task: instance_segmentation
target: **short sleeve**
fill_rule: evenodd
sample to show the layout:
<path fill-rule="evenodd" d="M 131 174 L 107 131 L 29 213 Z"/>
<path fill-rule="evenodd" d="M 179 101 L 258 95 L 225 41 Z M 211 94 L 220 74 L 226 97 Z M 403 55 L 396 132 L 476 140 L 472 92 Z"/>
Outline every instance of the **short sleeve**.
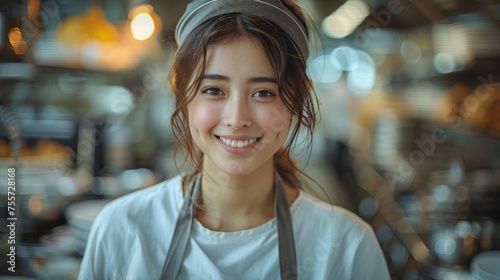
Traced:
<path fill-rule="evenodd" d="M 354 261 L 352 269 L 352 279 L 376 279 L 378 280 L 391 279 L 385 258 L 373 231 L 371 228 L 365 228 L 365 234 L 361 238 L 360 242 L 354 257 Z"/>

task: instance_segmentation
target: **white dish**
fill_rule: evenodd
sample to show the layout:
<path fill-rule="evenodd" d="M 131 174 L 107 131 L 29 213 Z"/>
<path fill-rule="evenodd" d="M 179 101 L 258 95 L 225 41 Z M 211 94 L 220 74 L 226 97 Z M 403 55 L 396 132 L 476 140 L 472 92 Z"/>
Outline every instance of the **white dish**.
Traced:
<path fill-rule="evenodd" d="M 84 222 L 90 224 L 92 224 L 99 212 L 103 209 L 105 205 L 111 201 L 110 199 L 100 199 L 98 200 L 89 200 L 85 201 L 77 202 L 69 206 L 68 207 L 65 212 L 65 215 L 68 220 L 73 220 L 77 222 Z"/>
<path fill-rule="evenodd" d="M 471 263 L 471 269 L 474 279 L 481 280 L 500 280 L 500 251 L 486 251 L 478 254 L 474 257 Z"/>

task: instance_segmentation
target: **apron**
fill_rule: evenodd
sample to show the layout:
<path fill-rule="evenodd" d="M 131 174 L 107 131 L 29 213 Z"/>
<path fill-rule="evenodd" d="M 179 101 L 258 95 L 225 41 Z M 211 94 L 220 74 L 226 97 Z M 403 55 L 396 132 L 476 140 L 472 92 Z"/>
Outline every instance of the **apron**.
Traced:
<path fill-rule="evenodd" d="M 165 280 L 172 280 L 177 279 L 187 248 L 193 223 L 195 207 L 193 201 L 199 201 L 201 180 L 201 174 L 196 174 L 188 192 L 186 192 L 179 216 L 177 220 L 171 244 L 165 260 L 160 279 Z M 275 196 L 275 214 L 277 221 L 279 256 L 280 269 L 281 279 L 288 279 L 292 280 L 297 279 L 297 268 L 295 247 L 291 217 L 286 197 L 283 186 L 283 181 L 277 172 L 275 172 L 275 180 L 274 184 Z"/>

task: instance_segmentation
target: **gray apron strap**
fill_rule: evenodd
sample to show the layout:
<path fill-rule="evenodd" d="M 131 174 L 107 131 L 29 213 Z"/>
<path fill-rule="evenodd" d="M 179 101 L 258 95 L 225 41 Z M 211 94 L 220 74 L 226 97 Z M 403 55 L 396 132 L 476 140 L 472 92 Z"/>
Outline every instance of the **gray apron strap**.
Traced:
<path fill-rule="evenodd" d="M 194 213 L 193 200 L 198 200 L 199 197 L 201 176 L 198 172 L 195 177 L 191 186 L 186 193 L 182 207 L 178 218 L 176 224 L 172 240 L 170 244 L 170 247 L 165 260 L 160 279 L 166 279 L 171 280 L 176 279 L 182 265 L 190 236 Z"/>
<path fill-rule="evenodd" d="M 165 261 L 160 279 L 165 280 L 173 280 L 177 278 L 184 259 L 190 237 L 191 229 L 194 217 L 194 211 L 193 200 L 198 202 L 199 198 L 201 179 L 201 175 L 197 174 L 189 190 L 186 194 L 175 228 L 173 237 Z M 283 181 L 276 171 L 275 174 L 275 213 L 277 221 L 279 255 L 281 279 L 293 280 L 297 279 L 297 270 L 295 246 L 293 232 L 292 222 L 286 197 L 283 186 Z"/>
<path fill-rule="evenodd" d="M 283 280 L 293 280 L 297 279 L 297 265 L 295 245 L 293 231 L 291 215 L 289 209 L 287 199 L 285 193 L 281 176 L 275 171 L 275 214 L 277 218 L 278 239 L 279 245 L 279 255 L 281 278 Z"/>

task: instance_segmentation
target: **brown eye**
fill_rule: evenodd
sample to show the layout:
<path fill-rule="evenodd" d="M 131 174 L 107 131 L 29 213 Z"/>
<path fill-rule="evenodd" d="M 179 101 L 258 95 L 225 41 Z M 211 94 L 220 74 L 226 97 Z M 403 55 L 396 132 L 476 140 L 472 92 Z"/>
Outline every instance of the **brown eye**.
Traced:
<path fill-rule="evenodd" d="M 274 97 L 277 95 L 272 92 L 267 90 L 260 90 L 256 92 L 251 96 L 255 97 L 262 98 L 267 98 Z"/>
<path fill-rule="evenodd" d="M 221 95 L 223 94 L 221 90 L 217 88 L 207 88 L 203 90 L 202 93 L 212 96 L 216 96 Z"/>

